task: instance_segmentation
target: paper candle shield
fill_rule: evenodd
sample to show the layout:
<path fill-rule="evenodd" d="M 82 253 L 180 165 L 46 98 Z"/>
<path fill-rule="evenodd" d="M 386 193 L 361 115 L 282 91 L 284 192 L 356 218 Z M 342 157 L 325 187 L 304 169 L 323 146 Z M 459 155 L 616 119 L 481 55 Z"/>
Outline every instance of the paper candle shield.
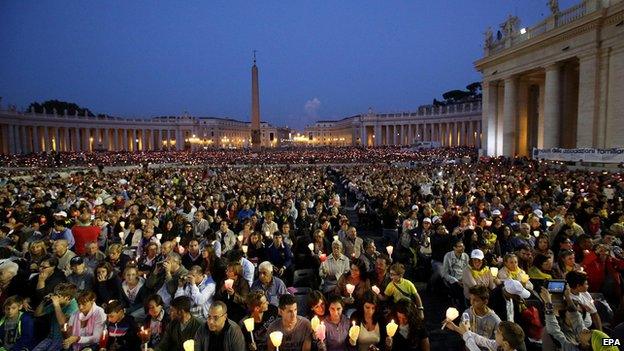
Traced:
<path fill-rule="evenodd" d="M 255 324 L 253 318 L 247 318 L 249 319 L 245 319 L 243 322 L 247 331 L 250 332 L 252 332 L 254 329 Z"/>
<path fill-rule="evenodd" d="M 386 247 L 386 250 L 389 256 L 392 256 L 393 250 L 394 249 L 393 246 L 390 245 Z"/>
<path fill-rule="evenodd" d="M 446 312 L 446 318 L 452 321 L 456 319 L 459 315 L 459 311 L 455 308 L 453 307 L 449 307 Z"/>
<path fill-rule="evenodd" d="M 311 326 L 314 332 L 315 330 L 315 333 L 320 324 L 320 321 L 318 317 L 316 316 L 314 316 L 311 320 Z"/>
<path fill-rule="evenodd" d="M 497 267 L 490 267 L 490 271 L 493 277 L 497 277 L 498 273 L 498 271 L 499 271 Z"/>
<path fill-rule="evenodd" d="M 183 343 L 183 347 L 184 351 L 194 351 L 195 341 L 196 340 L 190 339 L 188 340 L 187 340 Z"/>
<path fill-rule="evenodd" d="M 379 294 L 380 293 L 380 289 L 375 285 L 373 286 L 372 286 L 371 290 L 372 288 L 372 290 L 375 294 Z"/>
<path fill-rule="evenodd" d="M 346 290 L 349 295 L 351 295 L 353 292 L 355 288 L 356 287 L 352 284 L 346 284 Z"/>
<path fill-rule="evenodd" d="M 280 331 L 275 331 L 271 333 L 270 333 L 269 337 L 273 346 L 277 347 L 281 346 L 283 335 L 284 334 Z"/>
<path fill-rule="evenodd" d="M 233 285 L 234 282 L 233 279 L 226 279 L 224 282 L 224 287 L 227 289 L 231 289 Z"/>
<path fill-rule="evenodd" d="M 393 337 L 395 334 L 398 328 L 398 325 L 392 320 L 386 325 L 386 331 L 388 336 Z"/>

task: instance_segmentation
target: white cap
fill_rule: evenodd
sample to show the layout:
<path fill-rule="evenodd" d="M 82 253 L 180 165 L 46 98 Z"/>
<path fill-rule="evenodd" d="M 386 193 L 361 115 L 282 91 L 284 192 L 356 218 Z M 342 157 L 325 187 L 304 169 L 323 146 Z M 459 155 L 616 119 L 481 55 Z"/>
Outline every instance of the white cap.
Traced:
<path fill-rule="evenodd" d="M 542 210 L 538 209 L 534 210 L 533 212 L 537 217 L 541 219 L 543 218 L 543 214 Z"/>
<path fill-rule="evenodd" d="M 68 215 L 67 214 L 65 211 L 61 211 L 54 213 L 54 216 L 59 216 L 67 218 Z"/>
<path fill-rule="evenodd" d="M 418 210 L 418 206 L 416 205 L 414 205 L 410 208 L 413 210 Z"/>
<path fill-rule="evenodd" d="M 431 218 L 427 217 L 423 219 L 423 223 L 427 222 L 428 223 L 432 223 L 432 222 Z"/>
<path fill-rule="evenodd" d="M 441 221 L 441 218 L 438 216 L 434 216 L 432 220 L 433 223 L 436 223 L 437 221 Z"/>
<path fill-rule="evenodd" d="M 473 249 L 470 255 L 471 260 L 472 259 L 478 259 L 483 260 L 484 258 L 484 254 L 482 250 L 478 249 Z"/>
<path fill-rule="evenodd" d="M 501 216 L 501 214 L 500 210 L 496 209 L 491 212 L 492 216 Z"/>
<path fill-rule="evenodd" d="M 506 279 L 508 280 L 504 280 L 504 288 L 506 292 L 513 295 L 517 295 L 525 299 L 529 298 L 532 294 L 526 289 L 522 286 L 521 282 L 511 279 Z"/>

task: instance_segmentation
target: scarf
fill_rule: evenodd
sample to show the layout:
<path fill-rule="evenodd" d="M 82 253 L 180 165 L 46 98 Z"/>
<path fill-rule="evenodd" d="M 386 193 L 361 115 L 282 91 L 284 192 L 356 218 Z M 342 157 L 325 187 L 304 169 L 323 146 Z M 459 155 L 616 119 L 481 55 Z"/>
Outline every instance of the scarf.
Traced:
<path fill-rule="evenodd" d="M 610 346 L 612 347 L 603 346 L 602 341 L 604 339 L 609 339 L 609 336 L 603 332 L 598 330 L 592 330 L 591 338 L 591 342 L 592 350 L 597 350 L 614 351 L 618 350 L 618 346 Z"/>
<path fill-rule="evenodd" d="M 141 276 L 136 286 L 134 288 L 130 288 L 125 280 L 122 284 L 122 288 L 129 301 L 133 304 L 139 291 L 143 285 L 143 279 Z"/>
<path fill-rule="evenodd" d="M 488 267 L 484 265 L 481 269 L 482 270 L 476 270 L 471 267 L 470 268 L 471 273 L 473 277 L 475 280 L 479 279 L 488 274 L 491 274 L 489 267 Z"/>
<path fill-rule="evenodd" d="M 552 275 L 544 272 L 539 269 L 540 268 L 535 267 L 531 267 L 528 271 L 528 274 L 531 279 L 545 280 L 549 280 L 552 279 Z"/>
<path fill-rule="evenodd" d="M 78 312 L 78 316 L 74 319 L 72 327 L 72 331 L 71 335 L 75 336 L 86 336 L 94 334 L 95 322 L 94 313 L 98 307 L 94 302 L 89 312 L 85 316 L 82 312 Z M 73 346 L 73 350 L 79 350 L 82 345 L 79 345 L 79 343 L 75 343 Z M 86 325 L 84 329 L 84 335 L 81 332 L 81 324 L 86 321 Z"/>
<path fill-rule="evenodd" d="M 522 269 L 518 268 L 514 271 L 509 270 L 511 269 L 507 269 L 508 273 L 510 279 L 516 280 L 520 280 L 519 277 L 521 273 L 523 273 Z"/>

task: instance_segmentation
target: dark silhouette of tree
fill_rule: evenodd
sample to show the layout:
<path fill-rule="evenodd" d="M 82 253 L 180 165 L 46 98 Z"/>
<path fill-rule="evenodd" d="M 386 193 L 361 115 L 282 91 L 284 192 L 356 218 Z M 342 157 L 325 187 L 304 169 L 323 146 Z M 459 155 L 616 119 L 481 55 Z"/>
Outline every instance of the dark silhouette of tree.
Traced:
<path fill-rule="evenodd" d="M 474 82 L 465 87 L 471 94 L 472 95 L 476 97 L 477 96 L 481 96 L 482 89 L 482 85 L 481 82 Z"/>
<path fill-rule="evenodd" d="M 77 111 L 79 115 L 83 116 L 86 112 L 88 116 L 95 116 L 88 108 L 84 108 L 79 106 L 75 103 L 68 102 L 56 100 L 49 100 L 42 103 L 34 102 L 29 105 L 28 109 L 34 109 L 35 113 L 43 113 L 45 107 L 46 113 L 52 114 L 55 108 L 58 115 L 59 114 L 63 114 L 66 109 L 68 115 L 75 115 Z"/>
<path fill-rule="evenodd" d="M 465 91 L 461 90 L 453 90 L 446 92 L 442 95 L 446 102 L 451 103 L 457 103 L 465 101 L 469 96 L 470 98 L 470 92 Z"/>

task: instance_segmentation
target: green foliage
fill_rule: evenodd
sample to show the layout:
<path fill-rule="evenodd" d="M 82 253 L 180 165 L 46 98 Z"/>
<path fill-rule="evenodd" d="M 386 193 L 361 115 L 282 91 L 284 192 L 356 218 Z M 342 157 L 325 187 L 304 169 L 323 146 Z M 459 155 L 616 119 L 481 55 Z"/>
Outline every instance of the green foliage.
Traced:
<path fill-rule="evenodd" d="M 84 108 L 79 106 L 75 103 L 68 102 L 56 100 L 49 100 L 42 103 L 34 102 L 29 105 L 29 110 L 34 109 L 35 113 L 43 113 L 45 108 L 47 114 L 53 114 L 54 109 L 56 109 L 57 114 L 63 114 L 66 109 L 68 115 L 75 115 L 77 111 L 79 115 L 84 116 L 86 111 L 88 116 L 95 116 L 88 108 Z"/>

